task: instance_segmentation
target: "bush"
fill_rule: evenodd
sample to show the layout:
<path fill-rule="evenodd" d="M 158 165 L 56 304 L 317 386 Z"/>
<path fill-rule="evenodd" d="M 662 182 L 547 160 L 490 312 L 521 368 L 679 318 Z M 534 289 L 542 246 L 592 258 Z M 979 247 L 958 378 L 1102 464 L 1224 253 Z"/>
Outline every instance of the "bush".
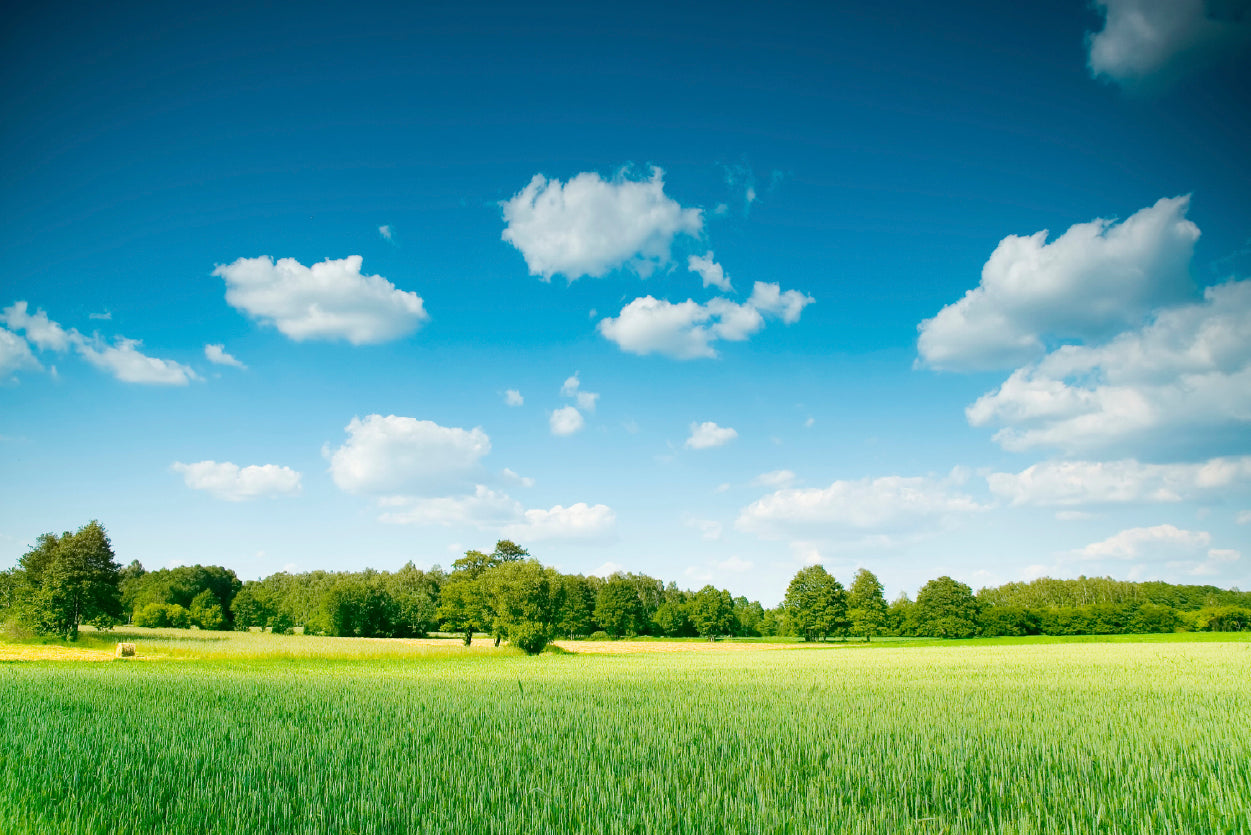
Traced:
<path fill-rule="evenodd" d="M 292 634 L 294 627 L 293 621 L 289 615 L 281 612 L 270 617 L 267 625 L 273 634 Z"/>
<path fill-rule="evenodd" d="M 548 643 L 550 639 L 549 631 L 540 624 L 532 622 L 524 622 L 509 627 L 508 637 L 511 644 L 523 650 L 528 655 L 535 655 L 541 652 Z"/>
<path fill-rule="evenodd" d="M 133 614 L 133 622 L 134 626 L 157 628 L 169 626 L 169 618 L 166 605 L 159 603 L 150 603 L 136 609 Z"/>
<path fill-rule="evenodd" d="M 601 630 L 591 633 L 586 640 L 593 641 L 607 641 L 612 639 L 607 632 Z"/>

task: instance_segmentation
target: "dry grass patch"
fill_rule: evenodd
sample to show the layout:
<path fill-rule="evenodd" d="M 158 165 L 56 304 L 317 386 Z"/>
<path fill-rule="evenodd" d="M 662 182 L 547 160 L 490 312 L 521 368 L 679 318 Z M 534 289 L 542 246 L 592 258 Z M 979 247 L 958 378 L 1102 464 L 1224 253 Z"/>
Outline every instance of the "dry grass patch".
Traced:
<path fill-rule="evenodd" d="M 553 641 L 554 645 L 572 653 L 587 654 L 690 653 L 728 653 L 802 649 L 803 645 L 792 643 L 750 643 L 691 641 L 623 641 Z"/>
<path fill-rule="evenodd" d="M 65 647 L 53 645 L 36 645 L 0 644 L 0 662 L 29 661 L 113 661 L 113 653 L 105 650 Z"/>

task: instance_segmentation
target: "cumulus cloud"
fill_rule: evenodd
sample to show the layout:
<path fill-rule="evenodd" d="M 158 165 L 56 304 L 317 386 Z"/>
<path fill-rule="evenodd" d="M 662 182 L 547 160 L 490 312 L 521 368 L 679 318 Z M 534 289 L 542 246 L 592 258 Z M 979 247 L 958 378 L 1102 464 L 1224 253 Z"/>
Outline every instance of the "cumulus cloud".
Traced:
<path fill-rule="evenodd" d="M 192 368 L 179 362 L 148 356 L 138 349 L 143 345 L 140 340 L 127 339 L 119 336 L 115 338 L 114 344 L 110 345 L 99 339 L 80 339 L 75 343 L 79 354 L 95 367 L 110 373 L 119 380 L 125 382 L 154 385 L 186 385 L 191 381 L 201 379 Z"/>
<path fill-rule="evenodd" d="M 274 260 L 268 256 L 241 258 L 230 264 L 218 266 L 212 273 L 226 280 L 226 301 L 232 306 L 264 322 L 271 323 L 282 333 L 295 341 L 343 339 L 355 345 L 387 342 L 409 335 L 429 319 L 421 298 L 414 292 L 400 290 L 382 276 L 361 274 L 362 256 L 355 255 L 339 260 L 328 260 L 305 267 L 293 258 Z"/>
<path fill-rule="evenodd" d="M 40 308 L 33 314 L 29 313 L 28 302 L 19 301 L 0 311 L 0 320 L 13 331 L 23 331 L 27 339 L 39 349 L 60 352 L 67 350 L 70 345 L 72 337 L 78 335 L 74 332 L 67 331 L 48 317 L 47 313 Z"/>
<path fill-rule="evenodd" d="M 579 375 L 576 371 L 575 374 L 566 379 L 562 385 L 561 392 L 562 396 L 575 399 L 578 408 L 587 412 L 594 412 L 600 394 L 582 390 Z"/>
<path fill-rule="evenodd" d="M 534 486 L 535 480 L 531 477 L 522 476 L 509 468 L 504 468 L 501 472 L 502 477 L 506 480 L 527 488 Z"/>
<path fill-rule="evenodd" d="M 505 226 L 501 238 L 521 251 L 530 273 L 548 280 L 560 273 L 571 281 L 583 276 L 598 277 L 623 266 L 646 278 L 655 268 L 669 264 L 672 241 L 679 235 L 698 237 L 704 223 L 699 209 L 686 209 L 664 194 L 663 171 L 655 167 L 647 180 L 631 180 L 624 171 L 608 182 L 592 171 L 578 174 L 566 184 L 537 174 L 521 192 L 501 204 Z"/>
<path fill-rule="evenodd" d="M 378 228 L 378 231 L 381 237 L 388 241 L 392 241 L 393 235 L 392 228 L 388 225 L 383 225 Z"/>
<path fill-rule="evenodd" d="M 702 305 L 691 300 L 675 303 L 648 296 L 636 298 L 625 306 L 617 317 L 604 318 L 598 325 L 600 333 L 625 351 L 641 355 L 657 353 L 680 359 L 715 358 L 718 354 L 712 343 L 719 340 L 744 341 L 764 326 L 764 314 L 779 316 L 787 325 L 797 321 L 804 306 L 812 302 L 812 298 L 796 291 L 781 292 L 778 285 L 757 282 L 750 299 L 741 305 L 724 298 L 715 298 Z"/>
<path fill-rule="evenodd" d="M 601 541 L 611 537 L 615 530 L 615 515 L 611 508 L 602 504 L 590 505 L 580 502 L 567 507 L 556 505 L 549 509 L 534 509 L 526 510 L 521 521 L 506 528 L 504 533 L 510 538 L 521 541 Z"/>
<path fill-rule="evenodd" d="M 688 270 L 697 273 L 701 277 L 704 287 L 713 286 L 724 292 L 732 292 L 733 290 L 729 277 L 725 274 L 721 265 L 714 260 L 714 253 L 710 251 L 703 256 L 690 255 L 688 259 Z"/>
<path fill-rule="evenodd" d="M 476 485 L 472 494 L 437 497 L 393 496 L 381 500 L 380 504 L 388 509 L 379 516 L 380 521 L 390 524 L 408 524 L 422 526 L 442 526 L 471 525 L 477 527 L 491 527 L 509 523 L 520 516 L 522 506 L 507 495 L 490 489 L 482 485 Z"/>
<path fill-rule="evenodd" d="M 301 488 L 301 474 L 287 467 L 270 464 L 240 467 L 233 463 L 207 460 L 189 464 L 175 462 L 172 466 L 173 470 L 182 474 L 186 485 L 192 489 L 205 491 L 220 499 L 237 502 L 258 498 L 298 494 Z"/>
<path fill-rule="evenodd" d="M 725 445 L 737 437 L 738 433 L 733 428 L 723 427 L 712 421 L 708 421 L 701 423 L 691 423 L 691 433 L 685 442 L 685 448 L 696 450 L 705 449 Z"/>
<path fill-rule="evenodd" d="M 936 369 L 967 370 L 1007 368 L 1043 355 L 1050 340 L 1104 338 L 1139 322 L 1151 309 L 1190 298 L 1193 291 L 1188 266 L 1200 230 L 1185 216 L 1189 206 L 1189 196 L 1161 200 L 1120 223 L 1102 219 L 1073 226 L 1049 244 L 1046 229 L 1028 237 L 1012 235 L 1002 240 L 982 269 L 981 284 L 919 325 L 918 351 L 922 362 Z"/>
<path fill-rule="evenodd" d="M 39 370 L 43 367 L 35 358 L 27 342 L 21 337 L 4 328 L 0 328 L 0 379 L 8 378 L 13 373 L 20 370 Z"/>
<path fill-rule="evenodd" d="M 1211 548 L 1211 536 L 1210 532 L 1184 530 L 1169 524 L 1126 529 L 1100 542 L 1092 543 L 1069 554 L 1068 559 L 1080 561 L 1136 562 L 1130 577 L 1146 576 L 1146 572 L 1157 571 L 1160 566 L 1177 573 L 1189 575 L 1215 575 L 1227 570 L 1230 564 L 1239 560 L 1241 556 L 1237 550 Z"/>
<path fill-rule="evenodd" d="M 688 516 L 684 518 L 684 524 L 699 531 L 703 539 L 713 541 L 720 539 L 723 532 L 722 524 L 716 521 L 700 519 Z"/>
<path fill-rule="evenodd" d="M 245 369 L 246 365 L 224 350 L 224 344 L 206 344 L 204 350 L 205 355 L 209 362 L 213 364 Z"/>
<path fill-rule="evenodd" d="M 580 431 L 585 425 L 584 419 L 580 412 L 574 406 L 566 406 L 554 410 L 549 417 L 549 423 L 551 434 L 558 436 L 568 436 Z"/>
<path fill-rule="evenodd" d="M 1096 33 L 1088 33 L 1088 66 L 1093 77 L 1102 77 L 1126 86 L 1132 86 L 1149 79 L 1174 76 L 1198 64 L 1213 60 L 1247 42 L 1251 7 L 1245 0 L 1222 2 L 1199 0 L 1096 0 L 1095 6 L 1105 17 L 1104 29 Z"/>
<path fill-rule="evenodd" d="M 739 530 L 767 538 L 804 538 L 824 533 L 910 530 L 943 518 L 980 511 L 986 509 L 969 496 L 953 490 L 949 484 L 932 478 L 889 476 L 855 481 L 835 481 L 827 488 L 785 488 L 766 495 L 741 510 L 735 524 Z"/>
<path fill-rule="evenodd" d="M 513 407 L 524 405 L 524 397 L 517 389 L 510 389 L 505 392 L 505 402 L 508 406 Z"/>
<path fill-rule="evenodd" d="M 1145 464 L 1133 459 L 1106 462 L 1090 461 L 1051 461 L 1033 465 L 1018 473 L 992 473 L 987 476 L 988 485 L 994 495 L 1015 505 L 1069 506 L 1099 503 L 1178 502 L 1194 498 L 1206 491 L 1225 489 L 1251 480 L 1251 456 L 1217 458 L 1201 463 Z"/>
<path fill-rule="evenodd" d="M 405 417 L 372 414 L 363 419 L 355 416 L 345 429 L 349 438 L 343 445 L 329 454 L 331 473 L 336 486 L 351 493 L 406 493 L 431 495 L 468 485 L 479 471 L 479 462 L 491 449 L 490 439 L 481 428 L 466 429 L 442 426 L 431 421 Z"/>
<path fill-rule="evenodd" d="M 1135 455 L 1184 438 L 1199 440 L 1222 432 L 1243 433 L 1251 419 L 1251 281 L 1235 281 L 1205 289 L 1203 301 L 1163 310 L 1142 328 L 1126 332 L 1104 345 L 1064 345 L 1038 362 L 1016 370 L 999 388 L 982 396 L 965 411 L 973 426 L 1001 425 L 993 439 L 1005 448 L 1016 451 L 1049 446 L 1073 455 L 1123 450 Z"/>
<path fill-rule="evenodd" d="M 754 566 L 751 561 L 741 559 L 737 556 L 730 556 L 732 557 L 718 563 L 717 567 L 722 570 L 737 573 L 741 573 L 749 570 Z"/>
<path fill-rule="evenodd" d="M 607 561 L 595 570 L 590 572 L 589 576 L 594 576 L 606 579 L 613 575 L 623 571 L 623 566 L 611 561 Z"/>
<path fill-rule="evenodd" d="M 789 470 L 782 469 L 764 473 L 756 477 L 752 483 L 755 486 L 778 488 L 786 487 L 793 483 L 796 477 L 795 473 Z"/>

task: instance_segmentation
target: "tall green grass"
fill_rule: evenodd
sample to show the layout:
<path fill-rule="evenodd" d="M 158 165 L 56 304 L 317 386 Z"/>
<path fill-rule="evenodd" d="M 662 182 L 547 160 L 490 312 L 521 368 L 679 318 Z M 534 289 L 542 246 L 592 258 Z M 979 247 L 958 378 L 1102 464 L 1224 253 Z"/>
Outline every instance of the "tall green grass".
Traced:
<path fill-rule="evenodd" d="M 1225 642 L 957 646 L 790 652 L 687 653 L 670 655 L 520 657 L 509 652 L 444 652 L 366 659 L 247 655 L 166 663 L 0 664 L 0 833 L 737 832 L 976 832 L 1251 833 L 1251 643 Z"/>

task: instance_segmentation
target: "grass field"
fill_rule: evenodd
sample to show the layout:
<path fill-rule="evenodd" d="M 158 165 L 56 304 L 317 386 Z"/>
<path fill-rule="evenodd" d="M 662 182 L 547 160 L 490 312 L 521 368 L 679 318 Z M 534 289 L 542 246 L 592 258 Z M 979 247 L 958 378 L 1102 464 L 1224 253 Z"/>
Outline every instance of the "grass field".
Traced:
<path fill-rule="evenodd" d="M 509 650 L 441 642 L 371 641 L 153 630 L 84 638 L 87 652 L 122 638 L 139 643 L 138 661 L 89 664 L 59 660 L 0 663 L 0 833 L 258 832 L 493 832 L 964 832 L 1251 833 L 1251 642 L 1244 640 L 1075 642 L 961 642 L 924 646 L 850 644 L 784 649 L 687 643 L 628 653 L 557 653 L 528 658 Z"/>

